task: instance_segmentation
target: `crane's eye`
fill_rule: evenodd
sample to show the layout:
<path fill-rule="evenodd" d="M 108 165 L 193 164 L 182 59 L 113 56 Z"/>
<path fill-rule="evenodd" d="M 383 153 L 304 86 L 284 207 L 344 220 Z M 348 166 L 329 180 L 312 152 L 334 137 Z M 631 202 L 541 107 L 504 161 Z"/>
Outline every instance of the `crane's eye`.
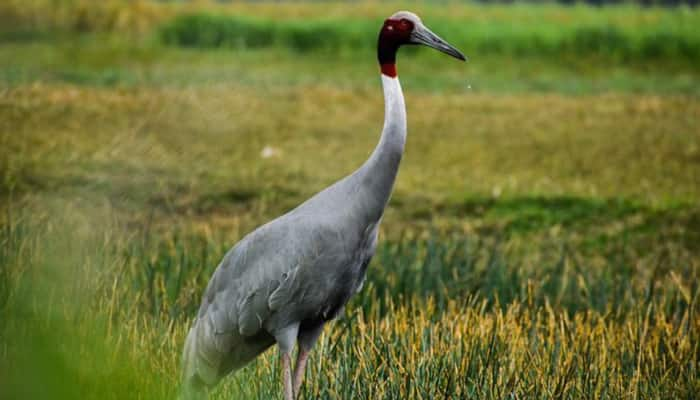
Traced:
<path fill-rule="evenodd" d="M 401 19 L 399 22 L 399 29 L 401 29 L 403 31 L 411 30 L 412 28 L 412 22 L 406 19 Z"/>

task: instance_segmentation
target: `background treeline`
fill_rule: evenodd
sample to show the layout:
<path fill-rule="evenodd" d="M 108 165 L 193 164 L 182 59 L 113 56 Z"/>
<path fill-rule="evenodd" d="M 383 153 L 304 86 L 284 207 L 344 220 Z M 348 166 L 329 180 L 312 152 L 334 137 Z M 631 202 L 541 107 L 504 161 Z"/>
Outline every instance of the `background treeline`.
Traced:
<path fill-rule="evenodd" d="M 452 3 L 470 3 L 495 4 L 505 4 L 528 3 L 539 4 L 556 3 L 568 5 L 577 4 L 606 5 L 635 4 L 645 6 L 683 6 L 681 5 L 695 6 L 699 4 L 700 0 L 475 0 L 471 1 L 465 0 L 460 1 L 452 1 Z M 426 2 L 430 3 L 447 3 L 446 1 L 434 0 Z M 219 3 L 235 3 L 231 0 L 218 0 Z M 184 0 L 160 0 L 163 2 L 180 2 Z M 262 3 L 266 1 L 248 0 L 252 3 Z"/>
<path fill-rule="evenodd" d="M 699 0 L 565 0 L 543 1 L 534 0 L 528 1 L 518 0 L 520 1 L 506 0 L 476 0 L 477 2 L 485 4 L 512 4 L 521 2 L 524 3 L 547 3 L 549 2 L 567 5 L 582 4 L 586 4 L 600 6 L 611 5 L 632 4 L 644 6 L 663 6 L 667 7 L 686 6 L 697 6 L 700 2 Z"/>
<path fill-rule="evenodd" d="M 700 60 L 700 31 L 685 31 L 682 27 L 660 24 L 625 30 L 602 21 L 592 24 L 588 22 L 567 24 L 546 23 L 535 25 L 514 20 L 506 22 L 489 22 L 448 20 L 439 22 L 437 30 L 449 33 L 450 41 L 469 53 L 521 56 L 529 55 L 559 57 L 602 56 L 620 61 L 642 61 L 664 57 L 695 62 Z M 276 21 L 223 15 L 201 14 L 185 14 L 159 27 L 160 38 L 168 44 L 190 47 L 215 47 L 256 48 L 278 46 L 300 51 L 319 50 L 371 50 L 376 40 L 376 21 L 330 19 L 311 21 Z"/>

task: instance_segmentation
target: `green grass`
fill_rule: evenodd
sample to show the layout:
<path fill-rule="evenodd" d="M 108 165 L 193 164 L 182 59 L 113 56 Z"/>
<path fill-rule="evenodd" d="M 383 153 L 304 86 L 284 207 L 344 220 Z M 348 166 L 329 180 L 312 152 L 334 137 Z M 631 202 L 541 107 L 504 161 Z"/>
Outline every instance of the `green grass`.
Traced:
<path fill-rule="evenodd" d="M 700 390 L 700 320 L 697 309 L 700 277 L 700 107 L 697 62 L 680 52 L 678 43 L 697 41 L 696 10 L 533 6 L 492 6 L 418 3 L 411 6 L 444 37 L 469 50 L 472 61 L 466 65 L 425 49 L 400 54 L 399 68 L 408 108 L 409 137 L 396 188 L 383 221 L 380 244 L 363 291 L 353 298 L 343 317 L 326 328 L 312 356 L 302 396 L 307 399 L 446 398 L 496 399 L 509 398 L 695 398 Z M 370 37 L 383 17 L 404 6 L 394 3 L 272 4 L 172 4 L 69 1 L 53 5 L 40 0 L 28 3 L 10 1 L 0 7 L 2 26 L 0 60 L 0 398 L 172 399 L 176 396 L 182 343 L 206 282 L 225 251 L 250 230 L 288 210 L 360 165 L 377 142 L 384 112 Z M 248 23 L 237 35 L 261 28 L 270 41 L 252 50 L 249 45 L 185 48 L 161 42 L 167 29 L 194 29 L 181 18 L 192 15 L 214 15 L 221 25 Z M 218 386 L 212 398 L 280 399 L 279 364 L 272 350 Z M 665 43 L 658 58 L 641 44 Z M 512 47 L 490 47 L 489 38 Z M 316 43 L 319 28 L 331 32 Z M 308 31 L 297 22 L 310 20 Z M 337 27 L 344 14 L 348 26 Z"/>

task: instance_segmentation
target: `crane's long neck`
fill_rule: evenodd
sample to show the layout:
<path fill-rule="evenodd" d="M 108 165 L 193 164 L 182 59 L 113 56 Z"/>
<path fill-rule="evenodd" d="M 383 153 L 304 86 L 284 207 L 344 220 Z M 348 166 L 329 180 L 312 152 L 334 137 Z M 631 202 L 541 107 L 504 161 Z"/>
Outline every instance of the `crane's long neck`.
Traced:
<path fill-rule="evenodd" d="M 380 218 L 390 197 L 403 153 L 407 134 L 406 110 L 403 95 L 398 77 L 384 74 L 386 66 L 382 65 L 382 72 L 381 79 L 383 88 L 385 105 L 385 115 L 383 128 L 380 140 L 370 157 L 359 170 L 362 184 L 362 191 L 365 195 L 367 210 L 370 210 L 370 218 Z M 392 64 L 391 69 L 395 71 Z"/>

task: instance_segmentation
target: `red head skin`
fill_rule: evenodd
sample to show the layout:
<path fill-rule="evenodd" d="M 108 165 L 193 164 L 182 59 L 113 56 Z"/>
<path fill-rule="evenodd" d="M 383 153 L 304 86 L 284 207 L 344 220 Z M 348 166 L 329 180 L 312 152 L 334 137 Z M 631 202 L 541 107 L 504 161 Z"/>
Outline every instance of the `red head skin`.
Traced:
<path fill-rule="evenodd" d="M 382 74 L 393 78 L 397 76 L 396 65 L 396 52 L 401 45 L 410 43 L 410 37 L 414 27 L 414 23 L 406 19 L 386 19 L 378 37 L 377 54 Z"/>

